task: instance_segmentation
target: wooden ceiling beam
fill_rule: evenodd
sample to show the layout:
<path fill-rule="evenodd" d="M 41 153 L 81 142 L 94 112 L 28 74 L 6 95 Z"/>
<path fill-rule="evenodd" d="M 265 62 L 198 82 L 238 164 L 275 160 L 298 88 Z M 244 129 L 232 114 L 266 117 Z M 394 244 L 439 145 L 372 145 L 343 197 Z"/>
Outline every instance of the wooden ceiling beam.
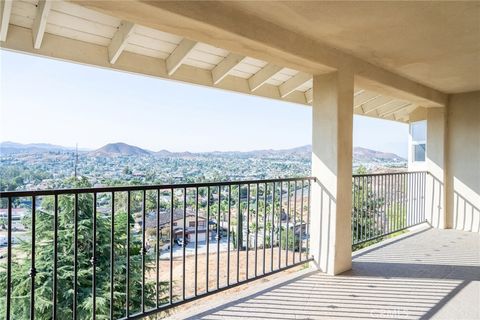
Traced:
<path fill-rule="evenodd" d="M 0 11 L 1 9 L 0 16 L 1 21 L 0 24 L 0 41 L 5 41 L 7 36 L 9 24 L 10 19 L 11 15 L 13 1 L 11 0 L 5 0 L 0 3 Z"/>
<path fill-rule="evenodd" d="M 128 21 L 123 20 L 119 26 L 118 29 L 114 35 L 110 44 L 108 48 L 109 60 L 110 63 L 113 64 L 116 62 L 120 55 L 123 51 L 128 43 L 128 38 L 132 35 L 134 30 L 135 24 Z"/>
<path fill-rule="evenodd" d="M 212 71 L 212 77 L 214 85 L 216 85 L 226 77 L 229 73 L 231 71 L 245 59 L 245 56 L 232 53 L 231 53 L 221 61 Z"/>
<path fill-rule="evenodd" d="M 250 87 L 250 89 L 252 92 L 256 90 L 283 69 L 282 67 L 269 63 L 263 68 L 255 74 L 248 79 Z"/>
<path fill-rule="evenodd" d="M 305 98 L 308 104 L 311 104 L 313 101 L 313 90 L 312 88 L 308 90 L 305 93 Z"/>
<path fill-rule="evenodd" d="M 283 99 L 284 98 L 313 78 L 310 74 L 302 73 L 304 72 L 299 72 L 298 74 L 286 81 L 281 85 L 279 87 L 280 95 Z"/>
<path fill-rule="evenodd" d="M 313 41 L 310 37 L 300 34 L 294 30 L 251 15 L 247 12 L 236 9 L 234 4 L 224 1 L 213 6 L 207 1 L 190 1 L 181 5 L 176 1 L 123 1 L 121 5 L 113 1 L 73 0 L 73 2 L 144 26 L 160 30 L 212 45 L 226 50 L 311 74 L 322 74 L 335 71 L 347 65 L 352 67 L 355 77 L 355 84 L 364 89 L 429 107 L 445 106 L 447 102 L 447 95 L 441 92 L 331 46 L 321 42 Z"/>
<path fill-rule="evenodd" d="M 388 111 L 378 115 L 380 116 L 378 117 L 383 117 L 381 118 L 387 117 L 410 107 L 414 104 L 407 102 L 406 103 Z"/>
<path fill-rule="evenodd" d="M 172 76 L 182 64 L 188 56 L 189 53 L 193 50 L 197 43 L 197 42 L 184 38 L 180 43 L 170 55 L 166 60 L 166 64 L 168 75 Z"/>
<path fill-rule="evenodd" d="M 53 0 L 39 0 L 37 8 L 37 12 L 32 29 L 33 41 L 35 49 L 39 49 L 41 46 L 45 31 L 47 22 L 47 19 L 52 6 Z"/>
<path fill-rule="evenodd" d="M 373 100 L 379 97 L 381 95 L 377 95 L 379 94 L 372 92 L 366 91 L 354 96 L 354 110 L 359 108 L 362 104 L 368 103 L 368 102 Z"/>
<path fill-rule="evenodd" d="M 390 97 L 381 96 L 371 101 L 361 105 L 362 110 L 364 114 L 370 114 L 382 107 L 394 101 L 394 99 Z"/>

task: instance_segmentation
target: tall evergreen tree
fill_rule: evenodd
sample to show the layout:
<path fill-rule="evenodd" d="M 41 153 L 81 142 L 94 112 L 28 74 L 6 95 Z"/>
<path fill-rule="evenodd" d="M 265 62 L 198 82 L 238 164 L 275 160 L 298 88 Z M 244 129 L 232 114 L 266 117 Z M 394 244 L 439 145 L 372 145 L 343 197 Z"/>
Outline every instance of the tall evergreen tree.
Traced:
<path fill-rule="evenodd" d="M 58 236 L 54 240 L 54 197 L 41 197 L 40 206 L 36 209 L 35 238 L 35 266 L 36 270 L 35 283 L 35 319 L 51 319 L 53 310 L 53 281 L 54 241 L 56 241 L 58 250 L 57 271 L 57 315 L 59 319 L 72 319 L 74 294 L 74 210 L 75 206 L 74 197 L 70 195 L 59 195 L 58 200 Z M 128 215 L 124 203 L 126 195 L 118 193 L 116 197 L 113 247 L 115 253 L 113 286 L 114 296 L 114 317 L 119 318 L 125 316 L 126 302 L 126 285 L 127 221 L 131 232 L 130 249 L 130 280 L 129 307 L 132 313 L 141 311 L 141 300 L 142 266 L 141 262 L 142 248 L 141 236 L 134 231 L 134 221 L 132 214 Z M 92 288 L 93 254 L 93 194 L 80 194 L 78 198 L 77 227 L 77 264 L 78 268 L 77 279 L 77 314 L 79 319 L 91 319 L 93 310 Z M 12 265 L 12 302 L 11 307 L 12 319 L 29 319 L 31 282 L 29 274 L 32 256 L 31 229 L 31 216 L 26 216 L 24 220 L 28 231 L 17 246 L 13 247 L 14 257 Z M 96 319 L 109 319 L 110 305 L 110 279 L 111 225 L 111 213 L 97 212 L 96 227 L 97 231 L 96 238 Z M 156 296 L 156 282 L 147 280 L 144 291 L 146 308 L 154 307 Z M 5 263 L 0 272 L 0 292 L 6 292 L 6 280 Z M 152 268 L 150 262 L 154 260 L 155 251 L 145 254 L 146 264 L 146 275 Z M 71 183 L 78 187 L 90 187 L 89 183 L 84 178 Z M 160 283 L 160 297 L 167 289 L 167 283 Z M 0 314 L 5 314 L 5 298 L 0 305 Z"/>

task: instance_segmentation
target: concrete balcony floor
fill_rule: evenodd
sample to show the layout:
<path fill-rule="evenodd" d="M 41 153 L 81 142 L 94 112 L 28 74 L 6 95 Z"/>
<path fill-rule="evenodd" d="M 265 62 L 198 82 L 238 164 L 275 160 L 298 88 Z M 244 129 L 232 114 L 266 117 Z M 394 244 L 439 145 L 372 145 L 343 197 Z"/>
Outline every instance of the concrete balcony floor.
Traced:
<path fill-rule="evenodd" d="M 268 283 L 253 282 L 246 291 L 232 298 L 225 298 L 221 292 L 216 299 L 205 304 L 197 302 L 198 306 L 172 316 L 173 319 L 378 319 L 480 319 L 480 234 L 453 230 L 440 230 L 423 227 L 402 236 L 388 240 L 354 254 L 352 270 L 336 277 L 328 276 L 316 271 L 304 270 Z"/>

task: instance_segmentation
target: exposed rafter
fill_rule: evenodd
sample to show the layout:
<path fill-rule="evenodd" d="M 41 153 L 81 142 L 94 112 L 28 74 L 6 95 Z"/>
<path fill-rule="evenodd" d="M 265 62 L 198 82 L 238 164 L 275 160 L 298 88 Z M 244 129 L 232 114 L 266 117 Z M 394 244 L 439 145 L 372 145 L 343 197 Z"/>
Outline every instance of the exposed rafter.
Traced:
<path fill-rule="evenodd" d="M 363 94 L 363 93 L 366 91 L 362 89 L 360 90 L 359 90 L 354 93 L 354 97 L 356 97 Z"/>
<path fill-rule="evenodd" d="M 202 41 L 223 49 L 270 62 L 279 65 L 313 74 L 331 72 L 345 65 L 351 66 L 355 75 L 356 84 L 366 90 L 378 92 L 379 94 L 393 96 L 403 100 L 416 102 L 426 107 L 438 107 L 447 104 L 447 95 L 395 73 L 321 42 L 313 41 L 311 37 L 297 33 L 292 29 L 282 27 L 265 19 L 254 19 L 250 13 L 232 9 L 235 7 L 227 5 L 210 6 L 201 1 L 192 2 L 188 5 L 177 5 L 175 1 L 124 1 L 120 7 L 113 1 L 82 1 L 72 0 L 76 3 L 95 9 L 99 9 L 103 12 L 152 28 L 190 38 L 198 41 Z M 232 23 L 234 18 L 237 23 Z"/>
<path fill-rule="evenodd" d="M 113 64 L 116 62 L 122 52 L 125 48 L 128 42 L 129 37 L 130 37 L 134 30 L 134 23 L 127 21 L 122 21 L 118 29 L 114 35 L 110 44 L 108 48 L 109 60 L 110 63 Z"/>
<path fill-rule="evenodd" d="M 410 113 L 414 111 L 417 107 L 418 109 L 418 105 L 414 104 L 411 104 L 406 107 L 398 111 L 392 113 L 393 119 L 396 120 L 404 120 L 404 121 L 408 119 Z"/>
<path fill-rule="evenodd" d="M 354 99 L 354 109 L 356 109 L 360 107 L 361 105 L 369 102 L 375 99 L 380 96 L 376 93 L 367 91 L 365 91 L 356 96 L 355 94 Z"/>
<path fill-rule="evenodd" d="M 0 3 L 0 8 L 1 12 L 0 17 L 1 20 L 0 25 L 0 41 L 4 41 L 6 40 L 9 24 L 11 13 L 13 0 L 5 0 Z"/>
<path fill-rule="evenodd" d="M 361 108 L 364 114 L 369 114 L 380 108 L 393 101 L 393 99 L 389 97 L 381 96 L 369 102 L 365 103 L 361 105 Z"/>
<path fill-rule="evenodd" d="M 269 63 L 271 64 L 268 64 L 263 68 L 251 77 L 248 79 L 249 83 L 250 89 L 252 92 L 256 90 L 270 79 L 276 74 L 284 68 L 281 67 L 276 65 Z"/>
<path fill-rule="evenodd" d="M 185 60 L 190 52 L 193 50 L 197 42 L 184 38 L 180 43 L 170 55 L 166 60 L 166 64 L 167 70 L 169 76 L 173 75 Z"/>
<path fill-rule="evenodd" d="M 232 70 L 245 59 L 245 56 L 240 55 L 232 53 L 230 53 L 227 57 L 222 60 L 212 71 L 212 78 L 213 82 L 215 85 L 217 84 L 225 78 L 231 70 Z"/>
<path fill-rule="evenodd" d="M 299 73 L 279 86 L 280 96 L 283 98 L 287 96 L 300 87 L 312 79 L 312 75 L 300 72 Z"/>
<path fill-rule="evenodd" d="M 40 0 L 38 4 L 36 17 L 32 29 L 33 41 L 35 49 L 39 49 L 41 46 L 46 27 L 47 21 L 48 16 L 52 6 L 53 0 Z"/>
<path fill-rule="evenodd" d="M 379 116 L 387 118 L 386 117 L 393 115 L 398 112 L 411 107 L 412 105 L 412 103 L 407 102 L 402 105 L 401 105 L 394 109 L 392 109 L 388 111 L 384 112 L 380 115 Z"/>
<path fill-rule="evenodd" d="M 148 75 L 154 77 L 163 78 L 210 87 L 213 86 L 210 70 L 198 68 L 188 65 L 184 65 L 176 71 L 173 75 L 169 76 L 166 67 L 166 60 L 126 51 L 122 53 L 121 61 L 114 64 L 110 64 L 107 58 L 107 48 L 103 46 L 56 35 L 49 33 L 45 33 L 45 41 L 40 49 L 34 49 L 31 37 L 31 32 L 29 29 L 10 24 L 9 36 L 6 42 L 0 43 L 2 48 L 45 56 L 52 57 L 52 52 L 56 52 L 54 58 L 73 61 L 81 64 L 97 66 L 110 69 L 124 71 L 130 73 Z M 284 101 L 302 104 L 306 105 L 304 92 L 295 91 L 287 97 L 281 98 L 279 92 L 278 87 L 267 83 L 254 92 L 250 91 L 248 80 L 240 77 L 227 77 L 216 86 L 216 88 Z"/>
<path fill-rule="evenodd" d="M 356 109 L 360 109 L 361 113 L 364 114 L 366 113 L 366 109 L 367 111 L 369 107 L 370 109 L 372 105 L 374 106 L 378 104 L 379 103 L 378 101 L 380 100 L 380 104 L 382 104 L 384 103 L 386 98 L 380 95 L 378 95 L 374 97 L 370 99 L 369 99 L 365 102 L 358 105 L 354 105 L 354 110 Z"/>
<path fill-rule="evenodd" d="M 411 103 L 401 100 L 395 100 L 390 103 L 387 104 L 376 110 L 376 116 L 379 116 L 383 114 L 387 114 L 392 111 L 396 111 L 405 107 Z"/>
<path fill-rule="evenodd" d="M 409 114 L 404 114 L 397 117 L 393 117 L 393 115 L 391 120 L 397 121 L 401 121 L 406 122 L 409 120 Z"/>
<path fill-rule="evenodd" d="M 308 104 L 311 104 L 313 101 L 313 89 L 311 88 L 305 92 L 305 98 Z"/>
<path fill-rule="evenodd" d="M 34 2 L 22 3 L 11 0 L 0 0 L 0 26 L 5 37 L 5 27 L 11 11 L 12 19 L 8 28 L 8 39 L 0 44 L 4 48 L 94 65 L 207 86 L 303 104 L 312 104 L 313 94 L 311 86 L 311 72 L 299 68 L 282 85 L 276 85 L 288 72 L 281 74 L 282 70 L 291 66 L 267 58 L 255 67 L 244 61 L 250 57 L 241 50 L 228 52 L 224 46 L 214 47 L 210 45 L 196 42 L 188 35 L 182 38 L 175 34 L 166 33 L 162 30 L 153 30 L 135 22 L 127 17 L 108 16 L 88 10 L 88 12 L 71 3 L 62 7 L 52 6 L 52 0 L 41 0 L 38 5 Z M 399 119 L 400 115 L 404 116 L 403 109 L 410 105 L 407 101 L 417 105 L 424 105 L 415 100 L 402 99 L 402 96 L 384 94 L 380 87 L 377 91 L 365 86 L 355 78 L 356 89 L 353 94 L 355 113 L 394 120 L 394 115 Z M 84 24 L 74 20 L 79 33 L 73 33 L 69 27 L 70 16 L 75 16 L 75 10 L 81 10 L 85 20 L 106 28 L 92 28 L 90 24 Z M 23 19 L 32 17 L 38 11 L 35 21 L 35 26 L 31 28 L 19 25 L 17 15 Z M 132 50 L 124 50 L 132 44 Z M 148 39 L 159 39 L 154 43 Z M 217 63 L 219 55 L 223 60 Z M 55 11 L 48 15 L 50 8 Z M 243 74 L 237 76 L 236 71 Z M 110 36 L 112 41 L 106 41 Z M 257 65 L 253 59 L 252 64 Z"/>

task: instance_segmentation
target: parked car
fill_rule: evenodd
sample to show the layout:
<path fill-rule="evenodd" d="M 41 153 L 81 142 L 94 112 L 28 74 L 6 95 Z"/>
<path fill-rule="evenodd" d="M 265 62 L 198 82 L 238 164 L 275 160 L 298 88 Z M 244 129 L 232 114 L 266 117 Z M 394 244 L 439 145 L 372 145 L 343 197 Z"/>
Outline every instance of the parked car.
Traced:
<path fill-rule="evenodd" d="M 179 246 L 183 247 L 184 245 L 184 239 L 182 238 L 177 238 L 176 240 L 175 238 L 175 243 Z M 186 239 L 185 241 L 185 245 L 188 245 L 188 241 Z"/>
<path fill-rule="evenodd" d="M 8 243 L 7 238 L 6 236 L 0 236 L 0 246 L 7 246 Z"/>

